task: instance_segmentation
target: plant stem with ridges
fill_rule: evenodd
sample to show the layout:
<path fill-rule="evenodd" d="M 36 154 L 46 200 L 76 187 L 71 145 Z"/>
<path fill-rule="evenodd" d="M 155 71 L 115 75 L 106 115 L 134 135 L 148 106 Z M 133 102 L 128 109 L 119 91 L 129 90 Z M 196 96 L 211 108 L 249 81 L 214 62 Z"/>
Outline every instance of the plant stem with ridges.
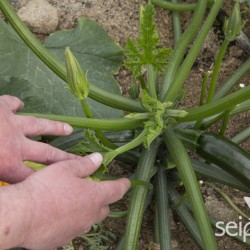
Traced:
<path fill-rule="evenodd" d="M 193 212 L 203 241 L 204 248 L 208 250 L 213 250 L 217 249 L 217 246 L 213 231 L 210 223 L 208 217 L 202 196 L 200 191 L 200 187 L 197 180 L 189 157 L 183 144 L 175 134 L 172 129 L 167 129 L 164 133 L 164 140 L 169 151 L 176 165 L 177 169 L 180 174 L 182 180 L 190 202 L 191 203 Z"/>

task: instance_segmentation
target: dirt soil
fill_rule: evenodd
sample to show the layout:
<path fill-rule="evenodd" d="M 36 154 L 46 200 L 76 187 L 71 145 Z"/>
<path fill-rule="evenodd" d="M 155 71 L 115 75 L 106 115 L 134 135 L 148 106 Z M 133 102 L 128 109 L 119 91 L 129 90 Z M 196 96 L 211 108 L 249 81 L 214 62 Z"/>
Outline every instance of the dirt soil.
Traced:
<path fill-rule="evenodd" d="M 127 37 L 134 38 L 138 35 L 139 6 L 147 1 L 141 0 L 55 0 L 48 0 L 51 4 L 57 8 L 59 15 L 59 30 L 72 28 L 76 25 L 77 19 L 83 16 L 88 17 L 95 20 L 102 25 L 113 39 L 124 48 Z M 202 79 L 205 72 L 212 69 L 215 56 L 218 50 L 221 41 L 218 32 L 218 28 L 213 28 L 210 33 L 195 64 L 192 69 L 191 73 L 186 81 L 185 87 L 187 92 L 183 106 L 189 107 L 197 104 L 200 93 Z M 209 213 L 214 217 L 226 221 L 238 221 L 238 216 L 211 188 L 203 187 L 202 191 Z M 249 56 L 241 47 L 237 42 L 230 43 L 230 47 L 223 60 L 221 71 L 219 78 L 220 83 L 224 82 Z M 172 22 L 172 17 L 170 12 L 156 7 L 157 13 L 156 18 L 158 31 L 161 38 L 161 44 L 167 47 L 173 47 Z M 172 225 L 173 249 L 179 249 L 191 250 L 199 249 L 175 215 L 173 215 Z M 152 203 L 145 215 L 142 230 L 139 249 L 159 249 L 158 245 L 153 243 L 153 217 L 154 207 Z M 234 117 L 231 121 L 228 129 L 225 134 L 230 137 L 250 125 L 250 112 Z M 115 234 L 118 238 L 124 233 L 125 219 L 109 219 L 104 222 L 104 228 Z M 236 241 L 228 237 L 217 238 L 219 249 L 250 249 Z M 226 187 L 221 187 L 243 210 L 249 214 L 247 207 L 243 200 L 244 193 Z M 120 83 L 123 93 L 127 94 L 131 78 L 131 74 L 122 67 L 118 76 L 116 76 Z M 191 16 L 191 12 L 185 12 L 181 14 L 182 25 L 183 29 L 187 26 Z M 232 6 L 233 0 L 228 0 L 223 6 L 223 10 L 228 14 Z M 119 164 L 114 167 L 114 174 L 123 173 L 123 165 Z M 250 138 L 241 144 L 246 150 L 250 151 Z M 249 86 L 250 72 L 240 82 Z M 250 38 L 250 27 L 248 21 L 244 28 L 246 35 Z M 116 249 L 115 242 L 111 243 L 109 249 Z M 114 206 L 123 209 L 124 202 Z M 79 243 L 75 249 L 85 249 Z M 249 13 L 245 12 L 244 17 L 249 19 Z M 194 1 L 182 1 L 185 2 L 196 2 Z M 19 1 L 12 1 L 13 3 Z M 129 168 L 132 166 L 125 166 Z"/>

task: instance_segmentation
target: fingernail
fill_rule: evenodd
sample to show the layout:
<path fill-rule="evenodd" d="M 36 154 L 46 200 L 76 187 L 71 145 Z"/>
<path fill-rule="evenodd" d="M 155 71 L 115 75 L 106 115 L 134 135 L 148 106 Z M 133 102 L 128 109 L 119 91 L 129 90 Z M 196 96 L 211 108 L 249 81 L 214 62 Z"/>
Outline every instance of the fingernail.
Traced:
<path fill-rule="evenodd" d="M 103 160 L 103 158 L 101 154 L 99 153 L 93 153 L 89 155 L 88 154 L 89 159 L 93 162 L 95 166 L 100 166 Z"/>
<path fill-rule="evenodd" d="M 123 193 L 125 194 L 129 189 L 131 185 L 130 181 L 128 180 L 130 179 L 124 178 L 122 183 L 121 186 L 122 184 Z"/>
<path fill-rule="evenodd" d="M 70 125 L 66 124 L 64 124 L 64 130 L 66 134 L 71 134 L 73 130 L 73 129 Z"/>

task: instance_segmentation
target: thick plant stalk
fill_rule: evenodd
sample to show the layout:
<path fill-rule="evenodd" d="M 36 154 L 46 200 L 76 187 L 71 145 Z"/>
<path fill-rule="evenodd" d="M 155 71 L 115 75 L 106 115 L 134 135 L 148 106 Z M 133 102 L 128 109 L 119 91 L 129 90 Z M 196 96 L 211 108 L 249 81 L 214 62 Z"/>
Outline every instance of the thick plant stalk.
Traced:
<path fill-rule="evenodd" d="M 218 100 L 204 105 L 200 107 L 195 107 L 188 110 L 187 109 L 188 114 L 184 117 L 178 118 L 178 121 L 182 122 L 193 121 L 206 118 L 220 113 L 248 100 L 249 100 L 250 92 L 250 86 L 239 90 L 222 98 Z"/>
<path fill-rule="evenodd" d="M 187 192 L 188 198 L 192 206 L 193 212 L 200 231 L 201 236 L 203 240 L 204 249 L 213 250 L 217 249 L 217 246 L 212 228 L 210 223 L 208 217 L 204 203 L 203 199 L 200 192 L 200 188 L 197 180 L 190 160 L 185 148 L 182 143 L 179 139 L 175 134 L 172 129 L 167 129 L 163 135 L 164 140 L 171 155 L 176 165 L 177 169 L 180 174 L 183 181 L 186 192 Z"/>
<path fill-rule="evenodd" d="M 160 98 L 161 99 L 164 97 L 167 91 L 170 87 L 174 79 L 182 61 L 187 49 L 187 48 L 192 41 L 196 35 L 204 16 L 207 4 L 207 0 L 199 0 L 192 19 L 188 27 L 181 37 L 172 54 L 171 59 L 166 72 L 165 75 L 164 82 L 161 93 Z"/>
<path fill-rule="evenodd" d="M 249 100 L 242 102 L 236 105 L 230 112 L 229 116 L 231 117 L 240 113 L 249 111 L 250 107 L 250 100 Z M 200 127 L 204 130 L 206 130 L 218 121 L 224 117 L 224 112 L 223 112 L 219 114 L 206 119 L 205 120 L 201 125 Z"/>
<path fill-rule="evenodd" d="M 224 0 L 217 0 L 214 4 L 203 26 L 201 31 L 196 39 L 187 56 L 183 62 L 177 73 L 175 77 L 169 86 L 168 90 L 165 94 L 165 91 L 161 93 L 165 96 L 162 96 L 162 100 L 165 102 L 166 101 L 174 101 L 180 90 L 190 71 L 200 51 L 209 31 L 210 31 L 214 21 L 222 5 L 223 1 Z M 203 5 L 203 0 L 202 3 Z"/>
<path fill-rule="evenodd" d="M 156 99 L 157 99 L 156 86 L 156 77 L 154 66 L 152 64 L 148 64 L 147 66 L 148 82 L 148 89 L 150 96 Z"/>
<path fill-rule="evenodd" d="M 138 146 L 143 143 L 147 134 L 147 130 L 145 128 L 139 135 L 129 142 L 128 143 L 121 146 L 113 150 L 106 153 L 104 157 L 103 164 L 106 166 L 116 157 L 120 154 L 122 154 Z"/>
<path fill-rule="evenodd" d="M 144 204 L 144 212 L 147 209 L 151 202 L 153 198 L 154 190 L 152 189 L 150 189 L 147 194 L 146 201 Z M 120 239 L 116 247 L 116 250 L 124 250 L 125 238 L 124 234 Z"/>
<path fill-rule="evenodd" d="M 172 249 L 171 240 L 171 235 L 170 230 L 171 228 L 169 216 L 169 211 L 168 186 L 166 172 L 163 167 L 160 167 L 157 173 L 156 180 L 156 194 L 157 210 L 159 230 L 160 249 L 163 250 L 170 250 Z"/>
<path fill-rule="evenodd" d="M 145 203 L 148 191 L 147 187 L 139 186 L 134 188 L 132 192 L 131 200 L 129 205 L 129 209 L 125 234 L 124 245 L 123 250 L 138 250 L 138 242 L 141 226 Z M 151 145 L 149 151 L 148 149 L 144 149 L 140 157 L 136 171 L 136 179 L 148 182 L 150 181 L 158 149 L 160 141 L 156 139 Z"/>
<path fill-rule="evenodd" d="M 155 208 L 154 219 L 154 242 L 159 245 L 160 244 L 160 240 L 159 223 L 158 212 L 158 208 L 157 204 L 155 204 Z"/>
<path fill-rule="evenodd" d="M 189 210 L 185 207 L 184 202 L 178 206 L 174 208 L 174 210 L 177 214 L 179 218 L 183 224 L 189 232 L 193 238 L 196 242 L 201 248 L 202 250 L 203 244 L 202 239 L 200 233 L 198 229 L 197 224 L 194 219 Z M 169 200 L 170 198 L 171 203 L 170 205 L 174 206 L 180 201 L 181 197 L 179 193 L 174 189 L 172 185 L 169 185 L 168 191 L 169 195 Z"/>
<path fill-rule="evenodd" d="M 43 118 L 58 121 L 65 122 L 69 124 L 74 127 L 81 128 L 87 128 L 96 130 L 100 129 L 108 131 L 112 131 L 112 130 L 116 131 L 123 130 L 134 129 L 132 128 L 142 127 L 145 120 L 141 119 L 134 119 L 136 118 L 130 119 L 123 118 L 119 119 L 99 119 L 85 118 L 70 116 L 55 115 L 47 114 L 25 113 L 19 113 L 17 114 L 22 115 L 33 116 L 39 118 Z"/>
<path fill-rule="evenodd" d="M 67 81 L 66 72 L 65 66 L 50 53 L 35 37 L 16 14 L 12 7 L 8 2 L 8 0 L 0 0 L 0 9 L 13 27 L 20 37 L 31 50 L 59 77 L 66 82 Z M 145 110 L 141 107 L 140 103 L 130 99 L 104 90 L 97 87 L 90 83 L 89 88 L 89 97 L 99 102 L 104 104 L 118 109 L 125 110 L 133 112 L 142 112 Z"/>
<path fill-rule="evenodd" d="M 182 34 L 182 30 L 181 25 L 180 15 L 179 11 L 173 11 L 172 15 L 174 16 L 172 17 L 173 23 L 173 28 L 174 36 L 174 40 L 175 48 L 178 43 L 180 39 Z M 172 3 L 178 3 L 178 1 L 176 0 L 172 0 Z"/>

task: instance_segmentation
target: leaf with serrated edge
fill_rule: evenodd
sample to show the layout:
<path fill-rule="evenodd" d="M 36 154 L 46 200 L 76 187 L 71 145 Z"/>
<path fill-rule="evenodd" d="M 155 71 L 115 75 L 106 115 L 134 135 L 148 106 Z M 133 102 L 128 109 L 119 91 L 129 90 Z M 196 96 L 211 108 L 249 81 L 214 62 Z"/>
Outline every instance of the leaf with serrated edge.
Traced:
<path fill-rule="evenodd" d="M 139 77 L 142 73 L 143 66 L 149 64 L 153 65 L 156 70 L 162 71 L 168 63 L 168 58 L 171 50 L 166 48 L 162 49 L 158 49 L 160 37 L 158 36 L 154 20 L 155 10 L 150 0 L 145 7 L 141 6 L 140 13 L 140 34 L 137 38 L 135 42 L 133 42 L 129 39 L 127 40 L 126 47 L 125 55 L 127 56 L 127 60 L 125 64 L 128 69 L 132 71 L 132 72 L 135 77 Z"/>

